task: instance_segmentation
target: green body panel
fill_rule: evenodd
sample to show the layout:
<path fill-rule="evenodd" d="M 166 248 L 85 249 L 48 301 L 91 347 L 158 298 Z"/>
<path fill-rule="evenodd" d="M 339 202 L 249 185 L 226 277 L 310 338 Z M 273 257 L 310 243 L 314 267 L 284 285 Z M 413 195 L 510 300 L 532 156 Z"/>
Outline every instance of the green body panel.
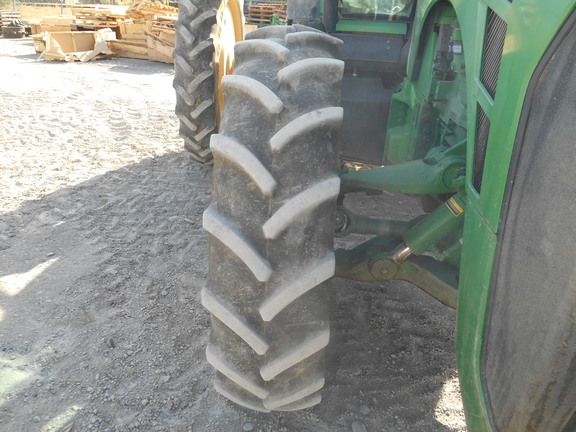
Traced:
<path fill-rule="evenodd" d="M 525 0 L 512 3 L 491 1 L 487 3 L 498 13 L 501 8 L 502 18 L 509 24 L 500 71 L 499 85 L 494 102 L 483 87 L 478 77 L 479 67 L 475 72 L 473 95 L 491 120 L 491 126 L 485 165 L 484 178 L 481 197 L 474 192 L 470 197 L 477 205 L 481 213 L 495 232 L 497 230 L 510 160 L 517 127 L 527 87 L 533 72 L 554 36 L 573 8 L 575 2 L 564 0 L 543 6 L 540 2 L 533 0 Z M 469 148 L 468 157 L 472 157 L 472 152 Z M 502 8 L 502 3 L 507 3 L 507 7 Z"/>
<path fill-rule="evenodd" d="M 408 26 L 406 23 L 398 22 L 368 21 L 360 20 L 341 19 L 336 23 L 336 32 L 372 33 L 383 34 L 406 35 L 408 30 Z"/>
<path fill-rule="evenodd" d="M 482 372 L 480 366 L 486 308 L 497 238 L 498 226 L 510 160 L 527 86 L 535 68 L 558 29 L 573 7 L 574 1 L 555 2 L 553 7 L 531 0 L 525 1 L 517 0 L 512 3 L 505 1 L 491 1 L 485 2 L 508 23 L 495 101 L 487 92 L 480 79 L 482 43 L 485 26 L 485 6 L 480 1 L 476 21 L 476 36 L 469 45 L 474 45 L 475 53 L 468 71 L 474 74 L 468 85 L 469 117 L 476 118 L 476 106 L 481 105 L 490 120 L 490 132 L 485 160 L 481 194 L 477 193 L 472 183 L 473 161 L 476 127 L 475 123 L 468 129 L 467 192 L 468 200 L 462 256 L 457 325 L 457 342 L 458 364 L 463 398 L 469 431 L 490 431 L 489 420 L 482 383 Z"/>
<path fill-rule="evenodd" d="M 476 208 L 469 205 L 466 210 L 463 240 L 462 263 L 462 269 L 459 286 L 459 297 L 457 311 L 457 357 L 461 391 L 469 431 L 490 431 L 490 425 L 483 388 L 480 368 L 485 311 L 488 297 L 494 253 L 496 245 L 496 237 L 479 214 Z"/>

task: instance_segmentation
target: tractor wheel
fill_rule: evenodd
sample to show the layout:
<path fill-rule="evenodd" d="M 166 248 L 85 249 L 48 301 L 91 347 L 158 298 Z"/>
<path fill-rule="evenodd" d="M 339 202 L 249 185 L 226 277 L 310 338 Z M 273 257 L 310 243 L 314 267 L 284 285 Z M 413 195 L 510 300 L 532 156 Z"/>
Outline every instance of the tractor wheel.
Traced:
<path fill-rule="evenodd" d="M 204 227 L 210 234 L 208 278 L 202 292 L 202 303 L 211 314 L 212 331 L 206 354 L 208 362 L 216 368 L 215 389 L 237 404 L 259 411 L 304 409 L 321 402 L 320 389 L 324 386 L 323 353 L 329 339 L 326 281 L 334 274 L 335 260 L 333 249 L 333 211 L 339 190 L 337 145 L 343 110 L 339 107 L 340 89 L 344 63 L 337 59 L 342 45 L 338 39 L 302 26 L 286 27 L 265 27 L 250 33 L 250 40 L 235 44 L 236 63 L 234 74 L 224 77 L 222 84 L 225 100 L 219 134 L 212 136 L 211 146 L 214 156 L 212 203 L 204 214 Z"/>
<path fill-rule="evenodd" d="M 576 431 L 576 280 L 574 266 L 576 259 L 574 222 L 572 218 L 576 211 L 574 196 L 576 149 L 574 145 L 576 126 L 573 120 L 573 106 L 576 95 L 576 13 L 573 13 L 549 48 L 532 79 L 528 91 L 514 150 L 499 232 L 499 243 L 494 262 L 495 267 L 487 311 L 482 360 L 483 382 L 495 428 L 500 431 L 571 432 Z"/>
<path fill-rule="evenodd" d="M 174 52 L 175 74 L 173 85 L 176 91 L 176 113 L 180 121 L 180 135 L 183 139 L 185 148 L 191 153 L 193 158 L 202 164 L 210 164 L 213 158 L 209 146 L 210 135 L 218 129 L 221 100 L 220 81 L 225 74 L 230 73 L 234 66 L 233 51 L 234 43 L 243 39 L 244 31 L 243 0 L 179 0 L 179 14 L 176 26 L 177 37 Z"/>

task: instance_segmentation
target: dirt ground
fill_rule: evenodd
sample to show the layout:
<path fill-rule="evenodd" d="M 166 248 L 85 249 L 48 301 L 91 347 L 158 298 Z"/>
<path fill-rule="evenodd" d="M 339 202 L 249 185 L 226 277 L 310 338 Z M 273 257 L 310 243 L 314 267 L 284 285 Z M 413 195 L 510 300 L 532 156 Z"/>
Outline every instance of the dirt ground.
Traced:
<path fill-rule="evenodd" d="M 196 164 L 182 148 L 174 113 L 173 66 L 140 60 L 123 59 L 74 64 L 37 62 L 31 40 L 0 40 L 0 431 L 159 431 L 234 432 L 403 431 L 442 432 L 466 430 L 455 367 L 454 327 L 456 314 L 406 282 L 367 284 L 338 279 L 333 282 L 333 323 L 326 384 L 321 405 L 302 412 L 262 414 L 240 409 L 217 394 L 212 387 L 213 372 L 203 357 L 209 333 L 209 319 L 198 298 L 207 270 L 207 234 L 201 229 L 201 216 L 210 199 L 210 169 Z M 407 219 L 419 209 L 408 199 L 391 195 L 374 198 L 354 197 L 346 202 L 369 213 Z"/>

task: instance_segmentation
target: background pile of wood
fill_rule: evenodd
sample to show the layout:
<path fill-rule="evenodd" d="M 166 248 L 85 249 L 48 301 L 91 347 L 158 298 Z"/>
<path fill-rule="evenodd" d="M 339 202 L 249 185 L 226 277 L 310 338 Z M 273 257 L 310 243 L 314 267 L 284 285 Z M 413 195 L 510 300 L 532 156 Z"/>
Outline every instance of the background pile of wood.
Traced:
<path fill-rule="evenodd" d="M 115 29 L 118 25 L 126 16 L 126 8 L 122 6 L 94 5 L 77 5 L 70 8 L 74 17 L 74 22 L 71 26 L 71 29 L 80 31 L 85 30 L 89 30 L 93 31 L 108 28 Z"/>
<path fill-rule="evenodd" d="M 120 24 L 118 40 L 108 42 L 112 50 L 122 57 L 145 58 L 154 61 L 173 63 L 172 57 L 175 41 L 175 34 L 174 25 L 177 19 L 178 9 L 158 2 L 153 2 L 146 0 L 141 0 L 131 4 L 126 11 L 126 19 Z"/>
<path fill-rule="evenodd" d="M 144 0 L 133 2 L 130 6 L 88 5 L 79 5 L 71 8 L 73 16 L 43 16 L 39 23 L 34 23 L 32 31 L 35 34 L 53 33 L 67 31 L 96 31 L 109 28 L 115 32 L 117 40 L 111 40 L 107 42 L 111 50 L 121 57 L 126 57 L 173 63 L 172 54 L 175 43 L 175 34 L 174 25 L 177 19 L 178 9 L 161 3 Z"/>

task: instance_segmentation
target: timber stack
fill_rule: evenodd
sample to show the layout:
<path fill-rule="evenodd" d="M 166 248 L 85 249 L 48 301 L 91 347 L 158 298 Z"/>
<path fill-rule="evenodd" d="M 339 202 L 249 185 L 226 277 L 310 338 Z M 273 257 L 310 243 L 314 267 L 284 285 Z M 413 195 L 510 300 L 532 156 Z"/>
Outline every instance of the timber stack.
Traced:
<path fill-rule="evenodd" d="M 118 40 L 109 42 L 111 49 L 122 57 L 145 58 L 154 61 L 173 63 L 172 54 L 175 43 L 175 32 L 174 27 L 178 14 L 178 8 L 159 3 L 146 0 L 141 0 L 131 4 L 126 11 L 126 18 L 121 22 Z"/>
<path fill-rule="evenodd" d="M 175 34 L 174 25 L 177 19 L 178 8 L 159 3 L 146 0 L 133 2 L 129 7 L 123 6 L 97 5 L 78 5 L 71 7 L 72 15 L 68 16 L 48 17 L 42 17 L 39 24 L 34 24 L 35 46 L 37 51 L 41 50 L 45 32 L 54 33 L 85 31 L 95 32 L 105 29 L 110 29 L 116 34 L 115 38 L 107 39 L 106 43 L 113 52 L 120 57 L 126 57 L 173 63 L 172 54 L 175 43 Z"/>

